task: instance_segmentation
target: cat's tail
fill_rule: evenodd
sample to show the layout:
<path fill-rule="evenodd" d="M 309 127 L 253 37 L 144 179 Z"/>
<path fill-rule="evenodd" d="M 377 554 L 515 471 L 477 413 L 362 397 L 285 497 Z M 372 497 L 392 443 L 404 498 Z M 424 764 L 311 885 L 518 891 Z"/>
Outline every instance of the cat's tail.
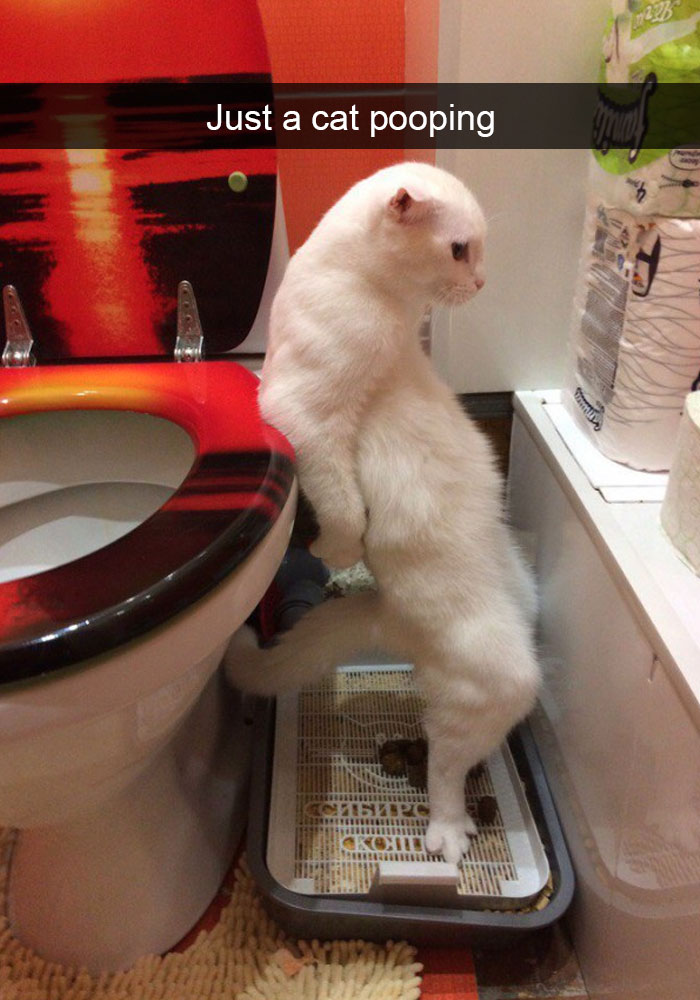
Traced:
<path fill-rule="evenodd" d="M 338 599 L 328 600 L 314 608 L 296 623 L 291 631 L 280 634 L 273 645 L 262 649 L 258 647 L 257 638 L 253 630 L 245 626 L 233 636 L 224 658 L 225 671 L 231 683 L 242 690 L 261 695 L 271 695 L 297 689 L 316 681 L 337 666 L 356 662 L 387 645 L 381 626 L 381 610 L 378 595 L 373 592 L 363 592 Z"/>

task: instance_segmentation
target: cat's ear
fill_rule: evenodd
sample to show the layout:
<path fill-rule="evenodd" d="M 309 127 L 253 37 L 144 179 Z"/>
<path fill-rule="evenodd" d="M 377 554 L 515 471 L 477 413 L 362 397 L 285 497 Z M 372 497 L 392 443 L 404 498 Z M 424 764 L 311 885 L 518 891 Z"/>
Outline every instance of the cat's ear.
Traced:
<path fill-rule="evenodd" d="M 423 197 L 416 192 L 412 193 L 402 186 L 390 200 L 388 206 L 390 215 L 400 222 L 411 223 L 426 217 L 432 209 L 432 201 L 427 197 Z"/>

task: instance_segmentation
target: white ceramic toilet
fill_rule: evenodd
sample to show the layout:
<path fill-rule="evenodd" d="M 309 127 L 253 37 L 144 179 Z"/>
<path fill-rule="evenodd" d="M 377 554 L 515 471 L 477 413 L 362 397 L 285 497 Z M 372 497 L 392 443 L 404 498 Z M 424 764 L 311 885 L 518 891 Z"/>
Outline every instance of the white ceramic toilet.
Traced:
<path fill-rule="evenodd" d="M 257 418 L 254 376 L 230 361 L 193 365 L 95 366 L 0 372 L 2 412 L 28 406 L 28 399 L 86 405 L 79 394 L 89 390 L 91 403 L 110 407 L 110 396 L 156 377 L 157 395 L 148 414 L 112 409 L 22 412 L 0 419 L 0 575 L 0 608 L 0 824 L 20 829 L 10 869 L 9 916 L 19 939 L 50 959 L 97 969 L 126 967 L 144 952 L 163 952 L 191 927 L 215 893 L 232 858 L 246 814 L 249 730 L 242 701 L 226 688 L 217 668 L 228 639 L 260 599 L 282 559 L 291 529 L 295 498 L 288 453 L 281 438 Z M 200 407 L 188 417 L 187 428 L 164 416 L 173 391 L 179 407 L 188 389 Z M 202 436 L 219 438 L 214 452 L 196 438 L 198 418 Z M 237 405 L 222 403 L 231 392 Z"/>
<path fill-rule="evenodd" d="M 69 79 L 70 93 L 27 83 L 24 108 L 48 108 L 65 133 L 57 148 L 21 149 L 26 130 L 0 150 L 0 283 L 5 287 L 6 343 L 0 375 L 0 826 L 17 830 L 10 866 L 8 912 L 15 936 L 46 958 L 96 971 L 125 968 L 143 953 L 165 951 L 189 930 L 210 902 L 233 858 L 245 818 L 249 769 L 247 707 L 224 684 L 218 667 L 229 638 L 259 602 L 285 553 L 295 509 L 293 454 L 287 442 L 258 416 L 256 377 L 230 357 L 260 322 L 261 301 L 269 298 L 268 265 L 275 212 L 276 150 L 196 148 L 130 150 L 101 140 L 132 112 L 144 115 L 139 79 L 190 80 L 214 87 L 229 74 L 269 87 L 269 64 L 255 0 L 203 8 L 196 18 L 164 0 L 107 0 L 89 12 L 54 4 L 41 13 L 12 0 L 7 10 L 16 44 L 3 54 L 0 82 Z M 76 90 L 83 80 L 93 116 L 80 118 L 85 149 L 68 142 Z M 92 79 L 117 81 L 90 91 Z M 237 30 L 221 31 L 224 16 Z"/>

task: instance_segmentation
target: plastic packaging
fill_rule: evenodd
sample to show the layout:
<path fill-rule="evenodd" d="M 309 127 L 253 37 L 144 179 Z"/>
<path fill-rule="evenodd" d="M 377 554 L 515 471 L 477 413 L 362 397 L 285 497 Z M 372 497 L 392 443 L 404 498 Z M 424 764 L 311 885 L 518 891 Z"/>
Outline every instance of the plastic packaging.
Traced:
<path fill-rule="evenodd" d="M 651 97 L 656 83 L 700 83 L 700 0 L 630 0 L 628 4 L 616 2 L 604 40 L 600 77 L 601 83 L 632 83 L 646 85 L 647 114 L 652 123 L 655 114 L 666 116 L 669 112 L 669 99 L 654 102 Z M 632 213 L 653 214 L 675 217 L 700 217 L 700 136 L 694 134 L 691 120 L 689 139 L 695 146 L 670 149 L 642 148 L 636 156 L 627 149 L 593 150 L 590 172 L 590 188 L 606 206 L 623 208 Z M 682 115 L 682 106 L 673 110 Z"/>
<path fill-rule="evenodd" d="M 688 116 L 695 145 L 670 149 L 646 148 L 606 148 L 604 141 L 591 154 L 588 204 L 575 301 L 573 333 L 574 372 L 563 401 L 605 456 L 642 470 L 668 470 L 686 394 L 695 386 L 700 370 L 700 124 L 682 103 L 687 90 L 671 91 L 681 102 L 677 113 Z M 641 84 L 639 99 L 647 101 L 649 118 L 660 111 L 652 102 L 658 84 L 700 82 L 700 0 L 615 0 L 603 47 L 601 84 Z M 619 88 L 603 90 L 604 98 L 619 94 Z M 668 112 L 668 97 L 661 110 Z"/>
<path fill-rule="evenodd" d="M 691 390 L 700 373 L 700 220 L 635 216 L 591 198 L 588 203 L 582 258 L 574 312 L 574 380 L 566 405 L 589 431 L 602 452 L 614 460 L 648 471 L 668 470 L 686 394 Z"/>

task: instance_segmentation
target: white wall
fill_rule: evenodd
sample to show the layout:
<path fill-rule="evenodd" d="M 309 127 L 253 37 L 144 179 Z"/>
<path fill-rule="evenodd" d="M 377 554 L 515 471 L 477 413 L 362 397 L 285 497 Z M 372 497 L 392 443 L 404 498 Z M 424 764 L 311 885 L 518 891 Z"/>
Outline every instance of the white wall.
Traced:
<path fill-rule="evenodd" d="M 525 388 L 544 388 L 562 385 L 567 362 L 567 342 L 583 220 L 587 155 L 585 150 L 439 150 L 436 163 L 461 177 L 473 189 L 491 220 L 487 249 L 487 285 L 475 300 L 460 310 L 436 315 L 433 337 L 433 357 L 437 368 L 457 392 L 483 392 Z M 480 0 L 440 0 L 439 81 L 444 82 L 592 82 L 597 78 L 600 44 L 610 0 Z"/>

